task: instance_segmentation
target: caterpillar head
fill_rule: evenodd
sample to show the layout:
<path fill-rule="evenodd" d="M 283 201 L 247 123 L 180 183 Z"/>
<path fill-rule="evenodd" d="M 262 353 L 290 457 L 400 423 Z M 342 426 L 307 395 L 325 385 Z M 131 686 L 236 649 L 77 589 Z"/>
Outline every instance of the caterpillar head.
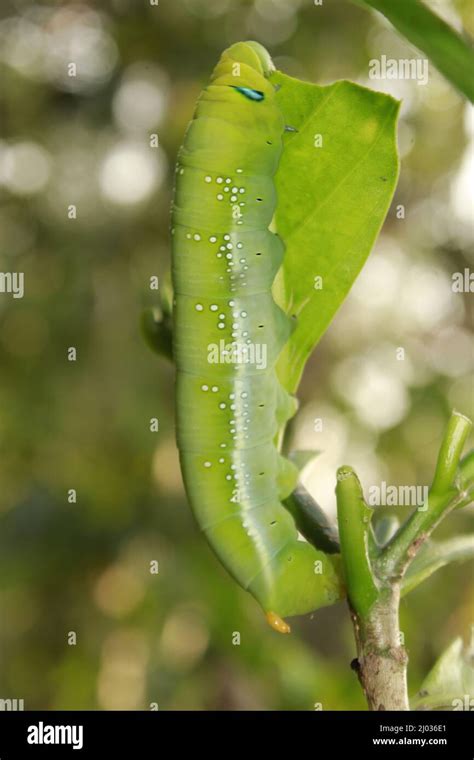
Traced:
<path fill-rule="evenodd" d="M 256 56 L 258 60 L 258 64 L 254 67 L 267 78 L 271 72 L 275 71 L 275 67 L 271 58 L 267 50 L 259 43 L 255 41 L 248 41 L 244 43 L 240 43 L 240 45 L 248 47 Z M 239 47 L 239 43 L 238 45 L 234 47 Z"/>
<path fill-rule="evenodd" d="M 264 83 L 275 69 L 272 59 L 266 49 L 260 43 L 253 41 L 235 43 L 224 51 L 211 77 L 211 84 L 233 84 L 251 86 L 256 83 Z M 267 81 L 265 87 L 271 87 Z"/>

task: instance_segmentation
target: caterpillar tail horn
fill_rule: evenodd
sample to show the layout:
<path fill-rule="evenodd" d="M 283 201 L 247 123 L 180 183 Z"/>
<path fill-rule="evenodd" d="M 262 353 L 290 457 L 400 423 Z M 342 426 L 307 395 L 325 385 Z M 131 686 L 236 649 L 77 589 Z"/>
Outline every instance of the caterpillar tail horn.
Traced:
<path fill-rule="evenodd" d="M 290 626 L 279 616 L 275 613 L 271 611 L 266 613 L 266 619 L 269 625 L 276 631 L 280 633 L 286 634 L 291 632 Z"/>

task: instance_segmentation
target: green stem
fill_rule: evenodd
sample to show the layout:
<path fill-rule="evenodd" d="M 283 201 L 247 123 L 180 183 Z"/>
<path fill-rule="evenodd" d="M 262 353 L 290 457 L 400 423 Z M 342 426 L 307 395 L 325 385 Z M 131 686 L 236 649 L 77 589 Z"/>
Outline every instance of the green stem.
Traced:
<path fill-rule="evenodd" d="M 420 547 L 431 534 L 439 523 L 452 509 L 469 502 L 470 496 L 466 490 L 459 491 L 453 484 L 464 444 L 472 424 L 470 420 L 456 412 L 452 412 L 440 450 L 433 483 L 426 502 L 416 509 L 388 543 L 379 560 L 377 570 L 379 574 L 385 578 L 401 579 L 404 573 Z"/>
<path fill-rule="evenodd" d="M 371 710 L 409 710 L 406 673 L 408 658 L 400 637 L 399 620 L 399 607 L 401 580 L 405 571 L 421 545 L 448 511 L 468 502 L 470 489 L 474 487 L 474 457 L 467 455 L 459 467 L 460 456 L 472 423 L 464 416 L 454 412 L 449 421 L 439 454 L 434 478 L 426 504 L 416 510 L 377 556 L 370 548 L 370 510 L 365 503 L 359 481 L 351 468 L 345 467 L 338 470 L 337 497 L 339 530 L 342 560 L 357 648 L 357 657 L 354 666 Z M 438 555 L 433 552 L 418 563 L 418 570 L 411 579 L 415 586 L 419 576 L 425 577 L 451 558 L 463 559 L 473 550 L 470 544 L 442 546 Z M 458 472 L 459 474 L 457 487 L 452 486 Z"/>
<path fill-rule="evenodd" d="M 398 616 L 400 588 L 398 583 L 377 583 L 373 575 L 370 560 L 370 519 L 372 511 L 366 505 L 359 480 L 351 467 L 339 468 L 336 488 L 342 560 L 357 649 L 357 658 L 353 663 L 366 697 L 370 710 L 409 710 L 406 678 L 407 656 L 401 641 Z"/>
<path fill-rule="evenodd" d="M 449 421 L 439 453 L 433 482 L 431 488 L 431 493 L 444 493 L 450 489 L 454 480 L 464 446 L 472 425 L 471 420 L 458 412 L 454 411 Z"/>
<path fill-rule="evenodd" d="M 369 555 L 369 536 L 370 520 L 372 512 L 365 503 L 360 483 L 354 471 L 349 467 L 341 467 L 338 471 L 336 488 L 338 520 L 342 559 L 349 601 L 356 614 L 364 618 L 378 597 L 378 590 L 372 572 Z"/>
<path fill-rule="evenodd" d="M 474 53 L 469 41 L 460 35 L 419 0 L 361 0 L 362 4 L 370 7 L 382 13 L 406 39 L 426 54 L 441 73 L 470 100 L 474 103 L 474 78 L 472 74 L 474 67 Z"/>

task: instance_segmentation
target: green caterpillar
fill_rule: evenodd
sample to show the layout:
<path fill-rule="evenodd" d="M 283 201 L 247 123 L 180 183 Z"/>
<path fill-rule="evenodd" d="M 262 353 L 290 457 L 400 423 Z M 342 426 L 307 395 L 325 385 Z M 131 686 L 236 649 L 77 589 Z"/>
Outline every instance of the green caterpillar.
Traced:
<path fill-rule="evenodd" d="M 297 470 L 291 462 L 280 455 L 277 448 L 278 430 L 296 412 L 296 400 L 280 386 L 275 370 L 276 361 L 292 330 L 292 321 L 273 301 L 271 287 L 284 255 L 284 243 L 270 228 L 277 198 L 273 179 L 279 162 L 285 125 L 269 76 L 274 68 L 267 51 L 256 42 L 237 43 L 225 51 L 200 97 L 178 158 L 172 218 L 172 273 L 175 296 L 173 315 L 173 352 L 177 370 L 177 437 L 186 491 L 198 523 L 220 560 L 240 585 L 259 601 L 273 627 L 285 633 L 290 630 L 283 617 L 303 614 L 334 602 L 341 594 L 335 560 L 298 538 L 294 519 L 281 503 L 296 486 Z"/>

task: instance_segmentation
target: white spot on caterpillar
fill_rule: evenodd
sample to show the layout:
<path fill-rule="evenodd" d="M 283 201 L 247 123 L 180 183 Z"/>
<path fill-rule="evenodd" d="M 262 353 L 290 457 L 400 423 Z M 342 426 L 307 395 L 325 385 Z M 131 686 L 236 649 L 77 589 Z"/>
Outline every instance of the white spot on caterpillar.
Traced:
<path fill-rule="evenodd" d="M 210 177 L 209 175 L 205 177 L 205 182 L 208 183 L 212 182 L 212 180 L 211 175 Z"/>
<path fill-rule="evenodd" d="M 235 301 L 234 300 L 230 300 L 228 303 L 229 306 L 233 307 L 235 305 Z"/>
<path fill-rule="evenodd" d="M 231 203 L 232 202 L 238 201 L 237 200 L 237 196 L 235 195 L 234 195 L 230 196 Z"/>
<path fill-rule="evenodd" d="M 221 464 L 225 462 L 225 459 L 222 457 L 218 460 L 220 464 L 221 462 Z"/>
<path fill-rule="evenodd" d="M 179 174 L 182 175 L 184 174 L 184 168 L 182 168 L 179 170 Z"/>
<path fill-rule="evenodd" d="M 223 237 L 223 238 L 225 241 L 229 241 L 231 238 L 229 234 L 225 234 Z"/>
<path fill-rule="evenodd" d="M 204 467 L 208 468 L 211 467 L 211 463 L 210 461 L 206 461 L 205 463 L 204 461 Z"/>
<path fill-rule="evenodd" d="M 242 398 L 246 398 L 248 397 L 248 393 L 246 392 L 242 392 L 241 395 Z"/>
<path fill-rule="evenodd" d="M 237 168 L 236 171 L 238 173 L 242 173 L 243 171 L 243 169 L 239 168 Z"/>
<path fill-rule="evenodd" d="M 246 316 L 247 318 L 247 312 L 243 311 L 241 313 L 241 317 L 245 318 Z"/>
<path fill-rule="evenodd" d="M 226 247 L 228 250 L 232 250 L 233 248 L 233 247 L 232 243 L 227 243 Z"/>
<path fill-rule="evenodd" d="M 217 327 L 220 329 L 224 329 L 225 328 L 225 324 L 223 323 L 218 323 Z"/>
<path fill-rule="evenodd" d="M 210 236 L 209 239 L 210 242 L 213 243 L 217 242 L 217 237 L 215 236 Z"/>
<path fill-rule="evenodd" d="M 235 393 L 231 393 L 230 395 L 229 393 L 229 399 L 233 400 L 234 398 L 235 400 Z"/>
<path fill-rule="evenodd" d="M 234 256 L 230 253 L 227 253 L 226 256 L 227 259 L 232 259 L 233 257 Z"/>
<path fill-rule="evenodd" d="M 218 386 L 212 386 L 211 390 L 213 391 L 211 392 L 218 392 L 219 389 Z"/>
<path fill-rule="evenodd" d="M 192 237 L 191 233 L 187 233 L 186 236 L 187 239 L 191 239 Z"/>
<path fill-rule="evenodd" d="M 217 200 L 221 201 L 222 199 L 223 201 L 224 196 L 222 194 L 218 194 L 217 196 Z"/>
<path fill-rule="evenodd" d="M 227 183 L 225 184 L 231 184 L 232 180 L 231 178 L 226 178 L 225 182 Z"/>
<path fill-rule="evenodd" d="M 200 241 L 201 239 L 201 238 L 200 234 L 196 233 L 195 235 L 194 233 L 194 237 L 193 235 L 195 241 Z"/>
<path fill-rule="evenodd" d="M 243 194 L 244 192 L 245 194 L 245 188 L 241 187 L 240 189 L 239 187 L 239 193 Z"/>
<path fill-rule="evenodd" d="M 224 318 L 225 320 L 225 314 L 219 314 L 219 319 L 223 320 Z"/>
<path fill-rule="evenodd" d="M 199 312 L 203 311 L 203 305 L 199 303 L 198 302 L 195 306 L 196 311 L 200 311 Z"/>
<path fill-rule="evenodd" d="M 230 192 L 230 191 L 229 187 L 225 186 L 227 187 L 224 187 L 224 192 Z"/>
<path fill-rule="evenodd" d="M 206 392 L 207 391 L 209 390 L 209 386 L 205 384 L 204 383 L 201 387 L 202 390 Z"/>
<path fill-rule="evenodd" d="M 211 304 L 210 306 L 210 310 L 214 312 L 218 310 L 218 305 L 216 304 Z"/>
<path fill-rule="evenodd" d="M 240 249 L 244 248 L 243 247 L 243 243 L 242 242 L 238 242 L 237 244 L 237 248 Z"/>
<path fill-rule="evenodd" d="M 221 177 L 217 177 L 216 180 L 217 183 L 219 184 L 223 183 L 223 178 Z"/>

